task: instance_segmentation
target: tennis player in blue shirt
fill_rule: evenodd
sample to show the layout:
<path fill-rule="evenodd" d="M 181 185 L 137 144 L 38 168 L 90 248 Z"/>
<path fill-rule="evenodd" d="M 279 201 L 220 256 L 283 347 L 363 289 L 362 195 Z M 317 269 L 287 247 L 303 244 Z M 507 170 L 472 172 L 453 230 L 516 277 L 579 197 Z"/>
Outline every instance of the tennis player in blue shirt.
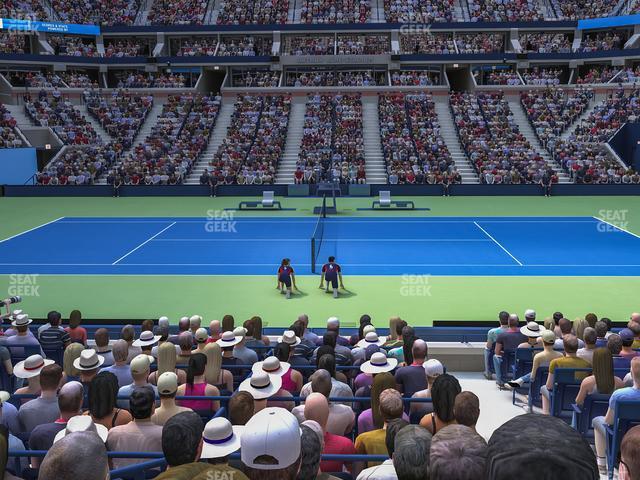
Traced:
<path fill-rule="evenodd" d="M 335 263 L 335 256 L 330 256 L 327 263 L 322 266 L 321 280 L 319 288 L 324 288 L 324 281 L 326 281 L 326 291 L 328 294 L 330 283 L 333 290 L 333 297 L 338 299 L 338 284 L 343 290 L 344 288 L 340 264 Z"/>

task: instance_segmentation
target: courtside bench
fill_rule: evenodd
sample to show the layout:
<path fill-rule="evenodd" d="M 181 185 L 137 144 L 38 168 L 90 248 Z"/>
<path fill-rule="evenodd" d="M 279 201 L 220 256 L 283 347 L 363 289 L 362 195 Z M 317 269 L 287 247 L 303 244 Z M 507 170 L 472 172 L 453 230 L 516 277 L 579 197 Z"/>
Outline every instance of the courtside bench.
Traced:
<path fill-rule="evenodd" d="M 384 209 L 407 210 L 414 210 L 415 206 L 414 202 L 410 200 L 392 200 L 391 197 L 390 191 L 379 191 L 379 200 L 373 201 L 372 205 L 372 209 Z"/>

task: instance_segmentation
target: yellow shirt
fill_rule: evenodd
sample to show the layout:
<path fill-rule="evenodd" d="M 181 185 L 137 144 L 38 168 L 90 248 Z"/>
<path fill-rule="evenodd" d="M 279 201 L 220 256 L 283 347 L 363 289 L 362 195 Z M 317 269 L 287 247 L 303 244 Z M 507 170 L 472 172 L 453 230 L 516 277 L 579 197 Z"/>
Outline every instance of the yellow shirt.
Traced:
<path fill-rule="evenodd" d="M 563 356 L 563 357 L 552 360 L 549 366 L 549 373 L 551 376 L 554 372 L 555 368 L 559 368 L 580 369 L 586 368 L 591 369 L 592 365 L 584 359 L 577 357 L 571 357 Z M 575 375 L 576 380 L 581 380 L 589 376 L 590 372 L 580 372 Z"/>
<path fill-rule="evenodd" d="M 370 455 L 388 455 L 386 444 L 386 429 L 377 429 L 358 435 L 355 441 L 355 449 L 357 454 Z M 367 462 L 367 467 L 370 467 L 379 465 L 383 462 Z"/>

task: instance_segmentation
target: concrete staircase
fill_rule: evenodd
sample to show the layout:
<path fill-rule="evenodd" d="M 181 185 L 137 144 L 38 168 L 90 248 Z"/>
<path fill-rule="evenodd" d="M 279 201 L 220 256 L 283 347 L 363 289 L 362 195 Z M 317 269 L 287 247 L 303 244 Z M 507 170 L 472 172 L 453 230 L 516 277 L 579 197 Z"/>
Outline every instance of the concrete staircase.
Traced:
<path fill-rule="evenodd" d="M 287 137 L 284 152 L 278 166 L 278 170 L 276 176 L 276 184 L 294 184 L 294 175 L 303 133 L 304 119 L 306 111 L 306 96 L 297 96 L 292 99 L 291 109 L 288 124 Z"/>
<path fill-rule="evenodd" d="M 386 166 L 383 154 L 380 136 L 380 129 L 378 109 L 378 95 L 370 96 L 362 96 L 363 135 L 365 155 L 365 162 L 366 180 L 368 184 L 387 184 Z"/>
<path fill-rule="evenodd" d="M 220 6 L 220 0 L 210 0 L 204 17 L 203 24 L 208 25 L 215 25 L 216 23 Z"/>
<path fill-rule="evenodd" d="M 143 142 L 150 135 L 152 130 L 157 123 L 158 117 L 162 114 L 163 108 L 163 104 L 157 100 L 154 96 L 154 104 L 151 110 L 148 114 L 141 128 L 133 140 L 131 147 L 123 152 L 125 155 L 132 151 L 136 145 Z"/>
<path fill-rule="evenodd" d="M 288 23 L 296 23 L 294 24 L 300 23 L 301 14 L 301 10 L 300 8 L 301 4 L 301 0 L 295 1 L 297 0 L 289 0 Z"/>
<path fill-rule="evenodd" d="M 24 105 L 19 105 L 3 104 L 6 108 L 11 114 L 16 121 L 16 125 L 19 130 L 26 129 L 36 126 L 27 115 Z"/>
<path fill-rule="evenodd" d="M 90 113 L 86 105 L 74 105 L 74 107 L 80 111 L 84 115 L 85 119 L 93 128 L 103 143 L 108 143 L 113 139 L 101 125 L 99 121 Z"/>
<path fill-rule="evenodd" d="M 600 105 L 602 101 L 606 99 L 607 94 L 599 93 L 601 94 L 596 93 L 590 104 L 586 110 L 578 117 L 574 123 L 561 134 L 560 137 L 563 140 L 567 140 L 575 130 L 582 122 L 588 118 L 598 105 Z"/>
<path fill-rule="evenodd" d="M 194 166 L 191 172 L 185 181 L 186 185 L 195 185 L 199 184 L 199 178 L 212 160 L 220 145 L 226 137 L 228 128 L 231 122 L 231 117 L 234 110 L 234 100 L 229 98 L 228 102 L 224 99 L 217 118 L 207 147 Z"/>
<path fill-rule="evenodd" d="M 385 23 L 384 0 L 370 0 L 371 8 L 371 23 Z"/>
<path fill-rule="evenodd" d="M 454 21 L 469 21 L 469 15 L 466 0 L 454 0 L 453 8 L 454 12 Z"/>
<path fill-rule="evenodd" d="M 559 163 L 553 159 L 549 152 L 543 147 L 535 133 L 532 126 L 527 117 L 518 97 L 506 97 L 514 119 L 519 129 L 535 150 L 539 152 L 545 160 L 553 169 L 557 173 L 559 183 L 571 183 L 570 178 L 564 171 Z"/>
<path fill-rule="evenodd" d="M 154 0 L 144 0 L 141 5 L 133 25 L 146 25 L 147 23 L 148 15 L 153 5 Z"/>
<path fill-rule="evenodd" d="M 448 96 L 434 97 L 435 109 L 440 127 L 440 133 L 447 146 L 458 171 L 461 175 L 463 184 L 479 184 L 479 179 L 472 165 L 467 158 L 461 146 L 455 126 L 453 115 L 450 109 L 449 104 Z"/>

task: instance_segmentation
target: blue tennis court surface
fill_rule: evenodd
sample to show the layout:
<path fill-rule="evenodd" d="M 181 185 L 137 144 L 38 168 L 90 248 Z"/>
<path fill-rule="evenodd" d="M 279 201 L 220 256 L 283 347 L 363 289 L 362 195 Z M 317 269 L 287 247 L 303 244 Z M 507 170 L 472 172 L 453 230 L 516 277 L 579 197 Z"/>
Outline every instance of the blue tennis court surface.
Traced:
<path fill-rule="evenodd" d="M 437 217 L 426 218 L 383 217 L 326 218 L 319 250 L 319 263 L 334 254 L 347 275 L 391 275 L 414 274 L 449 275 L 511 275 L 634 276 L 640 274 L 640 237 L 592 217 Z M 274 275 L 282 257 L 289 257 L 298 274 L 311 272 L 311 239 L 316 228 L 317 218 L 284 217 L 186 218 L 108 218 L 64 217 L 0 241 L 0 274 L 37 273 L 41 274 Z"/>

